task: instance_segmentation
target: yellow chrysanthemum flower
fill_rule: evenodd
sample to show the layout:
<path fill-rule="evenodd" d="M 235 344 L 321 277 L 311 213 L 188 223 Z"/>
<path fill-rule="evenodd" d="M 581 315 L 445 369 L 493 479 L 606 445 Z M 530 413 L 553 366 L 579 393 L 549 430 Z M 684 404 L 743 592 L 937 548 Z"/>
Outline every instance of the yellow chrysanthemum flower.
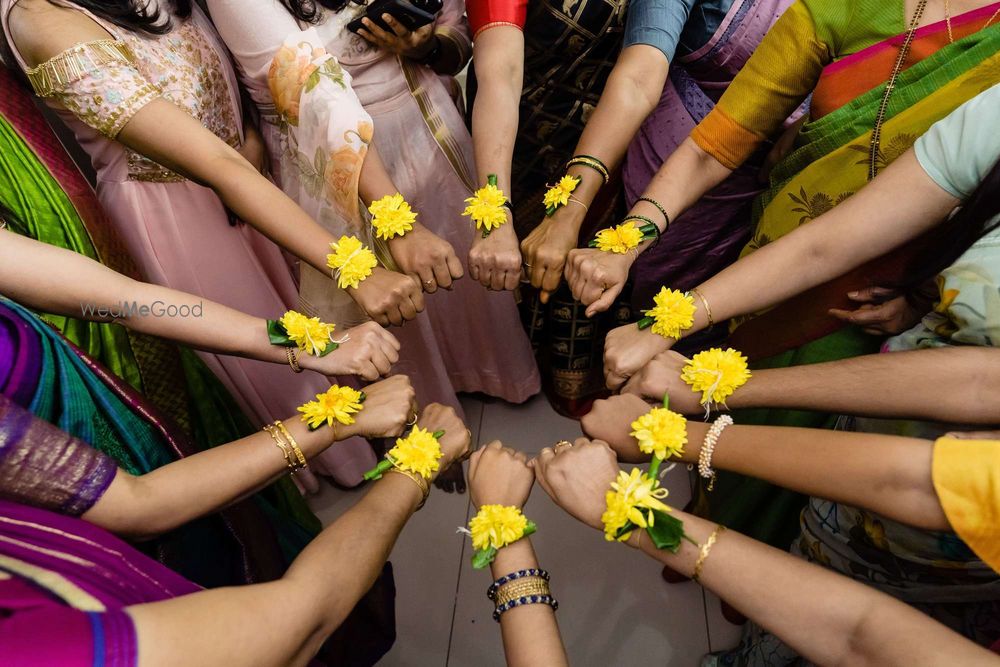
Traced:
<path fill-rule="evenodd" d="M 334 384 L 326 392 L 316 395 L 316 400 L 307 403 L 299 407 L 298 411 L 302 413 L 302 420 L 308 423 L 311 429 L 316 429 L 325 423 L 331 427 L 336 421 L 347 426 L 355 422 L 353 415 L 357 413 L 363 408 L 362 399 L 362 393 L 350 387 L 342 387 Z"/>
<path fill-rule="evenodd" d="M 376 237 L 387 241 L 397 236 L 401 236 L 412 230 L 417 215 L 405 200 L 401 194 L 397 193 L 393 195 L 387 195 L 373 202 L 368 208 L 372 216 L 372 225 L 376 233 Z"/>
<path fill-rule="evenodd" d="M 635 468 L 629 473 L 620 470 L 617 480 L 611 484 L 611 488 L 606 495 L 606 510 L 602 516 L 606 541 L 627 541 L 632 531 L 618 536 L 617 533 L 629 522 L 642 529 L 654 524 L 653 509 L 669 513 L 672 509 L 661 501 L 669 495 L 667 489 L 659 487 L 657 479 L 647 477 L 640 469 Z"/>
<path fill-rule="evenodd" d="M 658 294 L 654 296 L 654 308 L 644 311 L 645 315 L 653 319 L 652 332 L 666 338 L 678 338 L 682 332 L 693 326 L 695 310 L 694 298 L 690 295 L 663 287 Z"/>
<path fill-rule="evenodd" d="M 342 236 L 338 241 L 331 243 L 331 249 L 335 252 L 327 255 L 328 267 L 334 270 L 338 281 L 338 285 L 342 290 L 350 287 L 357 288 L 360 283 L 369 276 L 378 263 L 376 255 L 354 236 Z"/>
<path fill-rule="evenodd" d="M 730 348 L 724 351 L 718 348 L 714 348 L 696 354 L 684 368 L 681 377 L 696 392 L 702 392 L 701 405 L 711 402 L 724 404 L 726 399 L 751 378 L 751 373 L 748 368 L 747 358 L 734 349 Z"/>
<path fill-rule="evenodd" d="M 566 174 L 557 183 L 546 191 L 543 200 L 544 205 L 547 209 L 554 209 L 568 204 L 570 196 L 579 184 L 580 180 L 576 177 Z"/>
<path fill-rule="evenodd" d="M 321 322 L 318 317 L 310 318 L 295 311 L 287 311 L 279 321 L 291 340 L 296 343 L 297 347 L 304 352 L 316 356 L 322 355 L 331 342 L 331 336 L 335 330 L 335 325 Z"/>
<path fill-rule="evenodd" d="M 681 415 L 666 408 L 656 407 L 635 421 L 631 425 L 632 430 L 631 435 L 637 440 L 640 451 L 664 460 L 682 453 L 687 442 L 687 420 Z"/>
<path fill-rule="evenodd" d="M 637 247 L 643 240 L 644 234 L 633 222 L 629 221 L 620 225 L 599 231 L 596 237 L 596 248 L 602 251 L 618 254 L 624 254 Z"/>
<path fill-rule="evenodd" d="M 483 505 L 469 523 L 469 531 L 471 535 L 473 546 L 476 550 L 484 550 L 490 547 L 499 549 L 519 540 L 523 535 L 528 524 L 528 520 L 517 507 L 497 505 Z"/>
<path fill-rule="evenodd" d="M 503 191 L 493 184 L 488 184 L 474 192 L 473 196 L 464 200 L 468 205 L 463 212 L 463 215 L 470 217 L 478 229 L 488 232 L 503 225 L 507 220 L 507 214 L 504 207 L 507 199 Z"/>
<path fill-rule="evenodd" d="M 396 444 L 386 455 L 392 461 L 396 467 L 418 474 L 429 480 L 431 474 L 439 470 L 439 461 L 443 454 L 438 439 L 429 431 L 415 426 L 407 437 L 397 439 Z"/>

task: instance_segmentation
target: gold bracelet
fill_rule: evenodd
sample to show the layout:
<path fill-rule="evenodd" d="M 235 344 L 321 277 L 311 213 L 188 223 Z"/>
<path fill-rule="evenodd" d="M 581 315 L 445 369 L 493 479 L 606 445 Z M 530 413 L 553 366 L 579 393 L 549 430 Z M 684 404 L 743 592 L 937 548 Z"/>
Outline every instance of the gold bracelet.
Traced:
<path fill-rule="evenodd" d="M 704 296 L 697 288 L 690 290 L 690 293 L 696 295 L 701 301 L 705 309 L 708 320 L 709 327 L 714 327 L 715 323 L 712 313 L 711 308 L 707 300 Z"/>
<path fill-rule="evenodd" d="M 292 347 L 288 347 L 286 350 L 286 356 L 289 364 L 292 369 L 295 373 L 300 373 L 304 370 L 299 366 L 297 355 L 296 348 Z"/>
<path fill-rule="evenodd" d="M 287 467 L 294 472 L 296 465 L 294 456 L 284 441 L 279 431 L 272 425 L 268 424 L 263 427 L 263 430 L 267 432 L 272 438 L 275 444 L 281 451 L 285 459 Z"/>
<path fill-rule="evenodd" d="M 502 586 L 497 590 L 495 603 L 497 607 L 501 606 L 519 598 L 524 597 L 547 595 L 551 594 L 548 582 L 539 577 L 531 577 L 510 582 Z"/>
<path fill-rule="evenodd" d="M 422 495 L 422 499 L 415 511 L 419 511 L 424 505 L 429 495 L 429 486 L 427 480 L 422 476 L 407 470 L 404 470 L 394 466 L 387 471 L 389 473 L 395 472 L 412 480 L 417 485 L 420 490 Z"/>
<path fill-rule="evenodd" d="M 577 204 L 583 208 L 585 212 L 589 212 L 589 206 L 584 203 L 580 200 L 570 195 L 567 200 L 571 203 Z"/>
<path fill-rule="evenodd" d="M 711 534 L 707 540 L 700 548 L 699 556 L 695 564 L 692 578 L 695 583 L 700 583 L 700 579 L 704 565 L 718 537 L 726 530 L 726 526 L 719 524 Z"/>
<path fill-rule="evenodd" d="M 284 436 L 295 455 L 298 461 L 300 469 L 306 467 L 307 462 L 301 449 L 296 441 L 282 421 L 278 420 L 273 423 L 281 432 Z"/>

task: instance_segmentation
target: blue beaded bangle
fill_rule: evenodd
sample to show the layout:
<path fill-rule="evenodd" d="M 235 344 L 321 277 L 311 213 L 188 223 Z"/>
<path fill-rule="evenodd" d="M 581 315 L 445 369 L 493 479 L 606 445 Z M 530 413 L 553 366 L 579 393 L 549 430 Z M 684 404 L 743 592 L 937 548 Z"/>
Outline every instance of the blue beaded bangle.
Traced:
<path fill-rule="evenodd" d="M 494 621 L 499 622 L 504 613 L 514 608 L 525 605 L 534 604 L 548 604 L 554 611 L 558 611 L 558 602 L 550 595 L 532 595 L 518 598 L 496 608 L 493 614 Z"/>
<path fill-rule="evenodd" d="M 539 577 L 543 579 L 547 582 L 550 581 L 550 574 L 545 570 L 537 568 L 521 570 L 498 578 L 487 590 L 487 596 L 491 601 L 495 601 L 498 589 L 503 585 L 524 577 Z"/>

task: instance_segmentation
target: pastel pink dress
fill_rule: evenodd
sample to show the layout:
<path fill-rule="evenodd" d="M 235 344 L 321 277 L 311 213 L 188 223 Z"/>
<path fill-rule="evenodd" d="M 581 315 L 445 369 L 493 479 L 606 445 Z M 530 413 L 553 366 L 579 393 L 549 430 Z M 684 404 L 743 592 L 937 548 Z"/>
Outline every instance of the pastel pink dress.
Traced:
<path fill-rule="evenodd" d="M 209 20 L 196 5 L 189 20 L 176 20 L 174 30 L 163 36 L 137 35 L 100 19 L 64 0 L 51 1 L 83 12 L 109 32 L 109 39 L 77 45 L 31 71 L 16 50 L 14 54 L 39 94 L 69 128 L 90 157 L 97 176 L 97 197 L 147 280 L 204 297 L 258 317 L 275 319 L 297 303 L 297 286 L 280 249 L 248 225 L 232 222 L 217 194 L 174 173 L 115 140 L 119 132 L 140 109 L 160 96 L 181 107 L 233 148 L 242 145 L 242 116 L 236 78 L 226 51 Z M 249 414 L 260 424 L 295 415 L 297 407 L 330 386 L 330 379 L 310 371 L 295 375 L 288 366 L 202 352 L 201 357 Z M 376 460 L 370 446 L 360 438 L 335 445 L 313 464 L 342 483 L 354 485 Z M 11 46 L 8 16 L 17 0 L 0 0 L 0 18 Z M 37 72 L 44 69 L 51 84 L 39 91 Z M 314 486 L 315 480 L 305 475 L 305 486 Z"/>
<path fill-rule="evenodd" d="M 371 118 L 374 128 L 373 142 L 396 186 L 419 214 L 419 221 L 450 243 L 464 264 L 475 234 L 470 222 L 460 214 L 475 185 L 471 140 L 452 93 L 458 89 L 454 79 L 380 50 L 344 28 L 364 8 L 352 3 L 339 13 L 326 12 L 318 26 L 300 25 L 278 0 L 207 0 L 211 16 L 236 61 L 243 82 L 266 121 L 275 119 L 275 105 L 268 78 L 279 50 L 298 41 L 317 41 L 351 75 L 350 84 L 366 113 L 345 102 L 332 116 Z M 411 376 L 420 403 L 441 402 L 461 410 L 455 392 L 480 392 L 519 404 L 540 390 L 540 378 L 529 342 L 521 325 L 512 293 L 490 292 L 466 275 L 451 291 L 441 290 L 426 297 L 426 312 L 394 332 L 403 345 L 396 371 Z M 440 39 L 450 40 L 468 53 L 471 46 L 461 0 L 447 0 L 436 27 Z M 280 182 L 288 180 L 282 132 L 278 125 L 264 122 L 264 135 Z M 343 222 L 349 227 L 359 225 L 357 218 Z"/>

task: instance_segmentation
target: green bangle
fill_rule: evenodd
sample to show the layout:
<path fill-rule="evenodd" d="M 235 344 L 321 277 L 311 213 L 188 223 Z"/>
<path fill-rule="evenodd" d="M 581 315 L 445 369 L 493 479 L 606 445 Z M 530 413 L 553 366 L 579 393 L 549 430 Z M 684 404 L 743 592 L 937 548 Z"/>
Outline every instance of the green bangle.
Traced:
<path fill-rule="evenodd" d="M 637 202 L 642 201 L 646 202 L 654 206 L 661 213 L 665 220 L 666 227 L 664 231 L 668 230 L 671 223 L 670 219 L 664 207 L 660 203 L 653 199 L 645 196 L 642 196 L 636 200 Z"/>

